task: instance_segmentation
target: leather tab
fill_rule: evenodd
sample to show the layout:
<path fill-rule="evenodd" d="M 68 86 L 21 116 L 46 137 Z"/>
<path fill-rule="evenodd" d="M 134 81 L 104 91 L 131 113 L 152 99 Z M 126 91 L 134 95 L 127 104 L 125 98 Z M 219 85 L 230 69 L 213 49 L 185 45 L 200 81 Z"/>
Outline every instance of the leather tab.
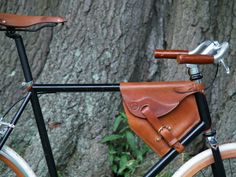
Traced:
<path fill-rule="evenodd" d="M 142 111 L 143 114 L 148 120 L 151 124 L 154 129 L 159 133 L 160 133 L 160 129 L 163 127 L 165 127 L 161 124 L 160 120 L 159 122 L 155 115 L 150 109 L 147 105 L 146 107 L 143 108 Z"/>
<path fill-rule="evenodd" d="M 174 147 L 178 153 L 182 153 L 184 150 L 185 149 L 183 145 L 179 142 L 178 141 L 175 145 L 174 143 Z"/>
<path fill-rule="evenodd" d="M 171 132 L 171 127 L 170 127 L 167 125 L 162 125 L 161 121 L 157 118 L 152 110 L 147 106 L 145 106 L 142 110 L 142 112 L 150 123 L 153 128 L 157 131 L 169 146 L 175 148 L 177 152 L 182 153 L 184 149 L 184 147 L 179 141 Z"/>
<path fill-rule="evenodd" d="M 186 93 L 199 92 L 203 92 L 204 90 L 204 85 L 202 84 L 192 83 L 194 84 L 183 87 L 178 87 L 174 89 L 177 93 Z"/>

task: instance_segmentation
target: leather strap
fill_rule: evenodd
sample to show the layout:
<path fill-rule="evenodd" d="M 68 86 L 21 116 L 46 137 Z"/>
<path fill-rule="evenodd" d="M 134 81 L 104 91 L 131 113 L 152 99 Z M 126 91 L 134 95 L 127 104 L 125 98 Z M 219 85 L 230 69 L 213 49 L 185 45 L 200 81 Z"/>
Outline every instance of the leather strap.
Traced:
<path fill-rule="evenodd" d="M 184 147 L 179 141 L 172 133 L 171 131 L 171 127 L 170 127 L 166 125 L 162 125 L 161 121 L 157 118 L 152 110 L 147 106 L 145 106 L 142 110 L 143 115 L 145 116 L 150 124 L 158 133 L 165 141 L 169 146 L 176 149 L 176 151 L 180 153 L 183 152 L 184 148 Z"/>

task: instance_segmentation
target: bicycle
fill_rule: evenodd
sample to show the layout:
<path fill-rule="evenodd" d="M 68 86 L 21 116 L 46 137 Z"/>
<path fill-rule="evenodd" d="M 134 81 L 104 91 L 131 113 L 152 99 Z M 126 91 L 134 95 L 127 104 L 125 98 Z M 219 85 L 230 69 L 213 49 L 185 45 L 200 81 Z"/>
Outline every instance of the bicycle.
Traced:
<path fill-rule="evenodd" d="M 180 93 L 191 93 L 191 99 L 195 100 L 196 104 L 196 109 L 199 113 L 200 118 L 183 137 L 177 139 L 174 136 L 170 126 L 160 124 L 153 115 L 145 104 L 142 110 L 144 116 L 146 114 L 153 127 L 159 129 L 154 133 L 158 133 L 158 137 L 155 141 L 163 141 L 168 148 L 167 152 L 162 152 L 163 157 L 146 173 L 145 177 L 151 177 L 157 174 L 176 157 L 179 153 L 183 151 L 183 146 L 187 145 L 196 137 L 203 132 L 210 145 L 211 148 L 197 155 L 184 164 L 181 168 L 179 168 L 173 176 L 175 177 L 199 175 L 197 173 L 208 167 L 213 170 L 208 170 L 207 173 L 213 173 L 214 177 L 224 177 L 228 171 L 227 166 L 223 167 L 223 160 L 227 159 L 231 160 L 236 157 L 236 143 L 232 143 L 221 145 L 218 144 L 215 138 L 215 132 L 211 130 L 211 119 L 201 83 L 202 75 L 198 68 L 198 64 L 222 63 L 225 68 L 227 73 L 229 73 L 229 69 L 224 62 L 224 56 L 228 49 L 228 42 L 220 43 L 214 41 L 205 41 L 192 51 L 182 50 L 155 50 L 155 58 L 170 58 L 177 59 L 179 64 L 186 64 L 190 78 L 187 89 L 185 82 L 177 83 L 185 87 L 173 87 Z M 112 84 L 38 84 L 34 83 L 22 38 L 17 32 L 35 32 L 47 27 L 53 27 L 66 21 L 61 17 L 33 16 L 25 16 L 10 14 L 1 14 L 0 16 L 0 31 L 4 31 L 7 37 L 14 39 L 17 49 L 25 79 L 24 87 L 27 92 L 18 110 L 12 119 L 10 123 L 5 122 L 1 118 L 0 125 L 5 126 L 4 130 L 1 134 L 0 149 L 0 160 L 18 176 L 25 176 L 32 177 L 36 176 L 29 166 L 19 155 L 8 147 L 4 145 L 16 125 L 28 102 L 31 102 L 47 164 L 50 176 L 54 177 L 58 176 L 51 148 L 38 98 L 38 93 L 43 94 L 61 92 L 121 92 L 125 88 L 122 86 L 130 83 Z M 137 104 L 132 104 L 132 109 L 137 110 Z M 167 112 L 173 109 L 173 105 L 169 105 L 170 107 Z M 231 176 L 236 174 L 236 172 L 231 172 Z M 134 89 L 140 89 L 139 87 Z"/>

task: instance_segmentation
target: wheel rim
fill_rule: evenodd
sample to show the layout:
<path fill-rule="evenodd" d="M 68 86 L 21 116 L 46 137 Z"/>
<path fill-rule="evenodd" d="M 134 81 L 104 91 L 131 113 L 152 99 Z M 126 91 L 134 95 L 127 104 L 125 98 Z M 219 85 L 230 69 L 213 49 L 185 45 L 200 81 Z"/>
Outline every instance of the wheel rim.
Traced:
<path fill-rule="evenodd" d="M 17 177 L 24 177 L 24 174 L 20 171 L 18 167 L 8 159 L 2 155 L 0 153 L 0 161 L 1 161 L 15 173 Z"/>
<path fill-rule="evenodd" d="M 210 165 L 214 162 L 213 156 L 208 156 L 207 158 L 202 161 L 202 162 L 197 164 L 190 169 L 185 173 L 183 177 L 191 177 L 195 175 L 200 171 Z M 221 152 L 221 155 L 223 160 L 231 158 L 236 158 L 236 150 L 232 150 L 228 151 L 225 151 Z"/>

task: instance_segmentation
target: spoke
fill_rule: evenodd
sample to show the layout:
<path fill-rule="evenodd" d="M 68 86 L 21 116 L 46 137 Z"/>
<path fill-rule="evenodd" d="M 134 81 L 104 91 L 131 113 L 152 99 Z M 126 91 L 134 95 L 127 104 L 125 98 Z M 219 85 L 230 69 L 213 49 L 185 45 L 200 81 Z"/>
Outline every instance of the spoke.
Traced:
<path fill-rule="evenodd" d="M 203 171 L 204 170 L 199 171 L 201 172 L 202 176 L 206 177 L 205 176 L 205 175 Z"/>
<path fill-rule="evenodd" d="M 228 159 L 229 165 L 231 176 L 232 177 L 233 177 L 233 174 L 231 164 L 231 159 Z"/>

